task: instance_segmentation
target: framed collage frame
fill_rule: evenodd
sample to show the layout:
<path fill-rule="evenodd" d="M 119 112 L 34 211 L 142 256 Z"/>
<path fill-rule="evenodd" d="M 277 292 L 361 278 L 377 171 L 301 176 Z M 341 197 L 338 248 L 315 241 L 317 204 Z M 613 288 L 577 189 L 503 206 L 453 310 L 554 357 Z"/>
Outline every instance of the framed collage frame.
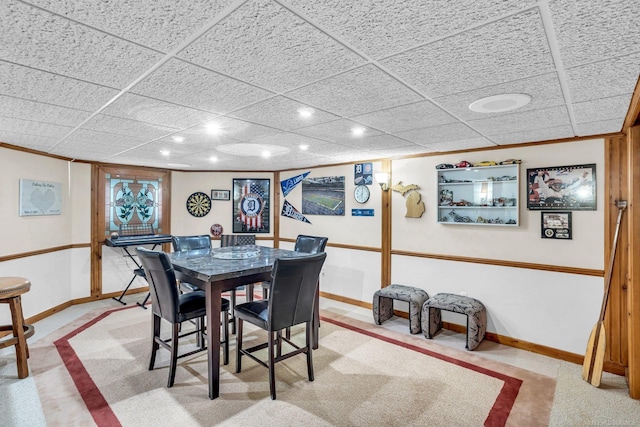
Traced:
<path fill-rule="evenodd" d="M 568 211 L 567 212 L 552 211 L 548 212 L 541 212 L 541 238 L 571 240 L 572 238 L 572 213 Z"/>
<path fill-rule="evenodd" d="M 253 234 L 270 232 L 270 179 L 238 178 L 233 178 L 233 233 L 251 233 Z"/>

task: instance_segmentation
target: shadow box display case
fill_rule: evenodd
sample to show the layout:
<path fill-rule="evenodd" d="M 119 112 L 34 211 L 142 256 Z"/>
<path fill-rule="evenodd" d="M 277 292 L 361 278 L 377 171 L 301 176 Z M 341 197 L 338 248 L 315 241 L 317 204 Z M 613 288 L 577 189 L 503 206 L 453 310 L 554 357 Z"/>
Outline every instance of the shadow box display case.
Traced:
<path fill-rule="evenodd" d="M 457 225 L 519 226 L 519 164 L 475 167 L 444 169 L 437 169 L 438 207 L 438 223 Z"/>

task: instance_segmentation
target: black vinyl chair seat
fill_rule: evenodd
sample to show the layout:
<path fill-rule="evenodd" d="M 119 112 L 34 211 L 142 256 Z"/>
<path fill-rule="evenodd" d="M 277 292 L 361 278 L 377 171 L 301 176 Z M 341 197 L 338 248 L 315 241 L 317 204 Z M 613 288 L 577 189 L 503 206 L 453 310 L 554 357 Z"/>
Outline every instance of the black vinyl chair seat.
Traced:
<path fill-rule="evenodd" d="M 318 254 L 291 258 L 276 259 L 271 274 L 271 294 L 269 300 L 250 301 L 235 306 L 235 314 L 237 321 L 236 372 L 240 374 L 242 356 L 247 356 L 269 369 L 270 394 L 272 399 L 276 399 L 275 380 L 275 363 L 304 352 L 307 357 L 307 370 L 309 381 L 314 381 L 312 357 L 312 326 L 319 275 L 327 254 L 323 252 Z M 244 320 L 268 332 L 268 341 L 249 348 L 243 348 L 243 338 L 242 333 Z M 300 346 L 282 336 L 278 331 L 299 324 L 305 324 L 305 346 Z M 252 354 L 268 347 L 268 361 L 264 361 Z M 282 341 L 287 342 L 294 349 L 281 355 Z"/>

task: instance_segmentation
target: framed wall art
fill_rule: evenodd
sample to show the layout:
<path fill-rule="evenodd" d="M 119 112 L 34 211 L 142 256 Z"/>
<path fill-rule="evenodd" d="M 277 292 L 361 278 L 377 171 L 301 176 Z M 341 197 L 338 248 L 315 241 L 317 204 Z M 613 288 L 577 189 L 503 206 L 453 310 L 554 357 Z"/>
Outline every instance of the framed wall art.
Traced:
<path fill-rule="evenodd" d="M 27 179 L 19 179 L 19 216 L 61 215 L 62 210 L 62 183 L 31 180 Z"/>
<path fill-rule="evenodd" d="M 555 211 L 551 212 L 541 212 L 541 238 L 560 239 L 568 240 L 572 239 L 572 225 L 571 212 L 562 212 Z"/>
<path fill-rule="evenodd" d="M 211 192 L 211 200 L 230 200 L 230 191 L 228 190 L 220 190 L 212 189 Z"/>
<path fill-rule="evenodd" d="M 270 233 L 270 179 L 257 179 L 249 178 L 239 179 L 233 178 L 233 233 Z"/>
<path fill-rule="evenodd" d="M 307 178 L 302 181 L 302 213 L 309 215 L 326 215 L 345 216 L 345 176 L 328 176 L 330 177 Z"/>
<path fill-rule="evenodd" d="M 527 205 L 528 210 L 596 210 L 596 164 L 586 164 L 584 165 L 563 166 L 527 169 L 528 192 Z"/>

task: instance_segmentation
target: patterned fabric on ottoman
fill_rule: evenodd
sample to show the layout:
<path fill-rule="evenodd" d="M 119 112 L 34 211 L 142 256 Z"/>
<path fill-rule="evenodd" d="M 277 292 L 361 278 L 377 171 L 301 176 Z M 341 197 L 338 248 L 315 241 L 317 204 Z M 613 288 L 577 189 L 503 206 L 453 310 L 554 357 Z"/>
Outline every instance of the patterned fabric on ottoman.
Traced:
<path fill-rule="evenodd" d="M 393 300 L 399 300 L 409 302 L 409 309 L 410 331 L 413 334 L 419 333 L 421 329 L 421 310 L 424 303 L 429 297 L 426 291 L 418 288 L 397 284 L 393 284 L 375 292 L 373 299 L 373 315 L 375 323 L 379 325 L 393 316 Z"/>
<path fill-rule="evenodd" d="M 479 300 L 465 296 L 455 294 L 443 293 L 438 293 L 426 301 L 422 308 L 422 331 L 427 338 L 432 338 L 442 327 L 441 310 L 449 311 L 467 315 L 467 339 L 466 348 L 473 351 L 480 343 L 484 339 L 486 331 L 486 310 L 484 305 Z"/>

